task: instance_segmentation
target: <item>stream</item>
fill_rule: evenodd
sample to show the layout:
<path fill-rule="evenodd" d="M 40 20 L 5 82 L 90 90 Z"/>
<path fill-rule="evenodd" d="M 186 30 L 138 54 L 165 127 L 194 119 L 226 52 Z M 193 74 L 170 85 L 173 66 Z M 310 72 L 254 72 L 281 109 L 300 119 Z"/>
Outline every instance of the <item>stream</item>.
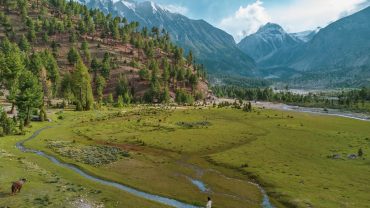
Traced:
<path fill-rule="evenodd" d="M 83 177 L 98 183 L 117 188 L 124 191 L 145 199 L 157 202 L 166 205 L 178 208 L 200 208 L 200 207 L 178 201 L 177 200 L 161 196 L 144 192 L 124 185 L 116 182 L 105 180 L 89 174 L 83 171 L 76 166 L 72 165 L 73 164 L 64 163 L 60 161 L 54 157 L 47 154 L 41 151 L 36 150 L 27 148 L 24 145 L 24 143 L 33 139 L 36 137 L 44 130 L 51 128 L 52 127 L 47 127 L 40 129 L 35 132 L 28 138 L 16 144 L 16 147 L 23 152 L 27 152 L 34 153 L 40 156 L 44 157 L 48 159 L 53 163 L 61 167 L 67 168 L 73 171 Z"/>
<path fill-rule="evenodd" d="M 142 198 L 160 203 L 166 205 L 178 208 L 200 208 L 200 207 L 193 205 L 181 202 L 177 200 L 153 194 L 147 193 L 125 185 L 115 182 L 103 179 L 96 176 L 91 175 L 85 172 L 74 165 L 62 162 L 56 158 L 41 151 L 28 148 L 23 144 L 35 138 L 43 131 L 53 127 L 44 127 L 34 132 L 31 136 L 24 140 L 17 143 L 16 142 L 16 146 L 20 151 L 25 152 L 33 153 L 48 159 L 53 163 L 57 165 L 71 170 L 83 177 L 92 181 L 105 185 L 117 188 L 121 190 Z M 270 202 L 269 198 L 264 189 L 258 184 L 252 183 L 254 185 L 258 187 L 261 192 L 263 196 L 263 200 L 261 204 L 261 208 L 275 208 Z M 200 191 L 204 192 L 208 192 L 209 190 L 206 185 L 200 180 L 189 178 L 193 185 L 195 185 Z"/>

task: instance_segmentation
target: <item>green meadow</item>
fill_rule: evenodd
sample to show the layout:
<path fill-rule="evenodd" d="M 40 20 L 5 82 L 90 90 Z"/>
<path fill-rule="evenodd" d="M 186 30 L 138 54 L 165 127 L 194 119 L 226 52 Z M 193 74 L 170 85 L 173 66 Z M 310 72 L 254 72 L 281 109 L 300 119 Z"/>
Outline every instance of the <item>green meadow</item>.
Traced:
<path fill-rule="evenodd" d="M 266 190 L 272 203 L 278 207 L 368 207 L 370 203 L 370 173 L 370 162 L 369 158 L 370 144 L 370 123 L 344 118 L 254 108 L 250 114 L 239 109 L 223 108 L 197 108 L 193 107 L 167 108 L 138 106 L 120 109 L 114 108 L 88 112 L 60 111 L 51 111 L 53 122 L 46 123 L 33 123 L 26 136 L 0 137 L 0 207 L 70 207 L 77 203 L 88 203 L 95 207 L 167 207 L 162 205 L 86 179 L 71 171 L 53 164 L 48 160 L 32 153 L 23 153 L 14 147 L 16 142 L 24 139 L 37 129 L 46 126 L 52 126 L 34 139 L 26 143 L 27 147 L 43 151 L 98 177 L 123 184 L 139 190 L 171 198 L 194 205 L 204 206 L 207 196 L 211 196 L 215 208 L 252 207 L 261 207 L 263 197 L 258 187 L 250 182 L 256 182 Z M 24 185 L 21 193 L 15 196 L 9 196 L 11 182 L 23 177 L 30 181 Z M 191 180 L 203 181 L 207 190 L 202 190 L 193 184 Z M 361 157 L 357 157 L 359 149 L 364 153 Z M 347 157 L 351 154 L 357 155 L 353 160 Z"/>

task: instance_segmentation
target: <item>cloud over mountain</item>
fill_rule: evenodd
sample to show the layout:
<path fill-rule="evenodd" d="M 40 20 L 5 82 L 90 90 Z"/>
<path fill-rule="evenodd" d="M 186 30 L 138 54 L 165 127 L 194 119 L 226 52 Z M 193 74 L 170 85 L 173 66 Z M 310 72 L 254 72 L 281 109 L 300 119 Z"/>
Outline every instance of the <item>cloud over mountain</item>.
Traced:
<path fill-rule="evenodd" d="M 222 19 L 218 26 L 223 29 L 230 33 L 234 36 L 234 39 L 238 42 L 246 36 L 256 32 L 260 26 L 265 24 L 271 20 L 271 19 L 266 10 L 263 6 L 263 1 L 258 0 L 254 3 L 244 7 L 242 6 L 231 16 Z"/>

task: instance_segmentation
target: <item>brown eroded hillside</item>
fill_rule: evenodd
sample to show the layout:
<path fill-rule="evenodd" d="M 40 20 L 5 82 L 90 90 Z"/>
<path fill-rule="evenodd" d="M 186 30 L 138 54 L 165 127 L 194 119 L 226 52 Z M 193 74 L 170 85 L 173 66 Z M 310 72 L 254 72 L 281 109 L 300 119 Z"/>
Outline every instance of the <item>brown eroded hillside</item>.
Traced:
<path fill-rule="evenodd" d="M 60 71 L 60 78 L 59 82 L 63 83 L 63 77 L 67 74 L 74 71 L 75 65 L 68 60 L 69 54 L 72 48 L 76 48 L 85 65 L 89 68 L 95 99 L 97 98 L 96 82 L 99 75 L 105 78 L 104 97 L 111 93 L 115 99 L 123 92 L 127 91 L 134 102 L 160 102 L 163 93 L 167 89 L 171 98 L 175 100 L 176 92 L 183 92 L 196 98 L 201 99 L 207 97 L 208 89 L 204 70 L 201 65 L 194 64 L 191 54 L 185 59 L 181 48 L 177 47 L 170 42 L 168 32 L 160 31 L 156 28 L 149 29 L 145 28 L 140 29 L 138 23 L 129 23 L 123 18 L 114 18 L 109 15 L 106 16 L 98 10 L 89 10 L 85 7 L 76 3 L 61 1 L 45 1 L 7 0 L 0 3 L 0 18 L 2 23 L 0 27 L 0 39 L 7 37 L 11 42 L 20 44 L 22 37 L 27 39 L 30 46 L 29 50 L 23 50 L 26 56 L 31 56 L 35 53 L 44 51 L 46 49 L 52 51 Z M 61 86 L 58 92 L 50 97 L 63 97 L 63 86 Z M 97 66 L 91 66 L 95 60 Z M 122 87 L 123 91 L 117 88 Z"/>

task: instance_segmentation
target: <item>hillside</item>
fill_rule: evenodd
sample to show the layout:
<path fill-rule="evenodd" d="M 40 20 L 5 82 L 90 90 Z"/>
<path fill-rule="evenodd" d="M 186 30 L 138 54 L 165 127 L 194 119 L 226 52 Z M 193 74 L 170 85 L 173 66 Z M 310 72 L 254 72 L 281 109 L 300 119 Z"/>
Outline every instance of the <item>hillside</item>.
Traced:
<path fill-rule="evenodd" d="M 84 65 L 88 67 L 95 100 L 99 101 L 99 89 L 103 91 L 103 97 L 107 98 L 109 94 L 113 94 L 115 101 L 119 96 L 130 97 L 131 102 L 161 102 L 163 97 L 168 95 L 175 101 L 175 94 L 200 98 L 205 97 L 208 92 L 204 69 L 201 65 L 193 65 L 193 57 L 184 58 L 183 50 L 171 43 L 167 32 L 139 30 L 136 22 L 128 22 L 124 19 L 107 16 L 98 10 L 90 10 L 85 6 L 75 3 L 49 0 L 51 1 L 18 1 L 2 2 L 0 8 L 0 38 L 3 44 L 7 44 L 5 38 L 19 45 L 22 53 L 25 58 L 24 65 L 26 69 L 32 71 L 32 64 L 34 59 L 48 57 L 52 60 L 51 53 L 55 59 L 58 71 L 54 74 L 61 74 L 58 80 L 53 79 L 47 63 L 36 65 L 40 68 L 33 72 L 43 85 L 45 95 L 50 98 L 61 97 L 73 102 L 67 92 L 60 92 L 66 89 L 68 78 L 76 69 L 76 62 L 71 64 L 70 55 L 76 51 L 82 59 Z M 46 77 L 41 75 L 46 67 Z M 45 92 L 52 87 L 54 92 Z"/>
<path fill-rule="evenodd" d="M 109 0 L 81 0 L 80 2 L 85 4 L 90 8 L 97 8 L 103 10 L 106 14 L 110 13 L 114 16 L 124 17 L 131 21 L 135 21 L 140 23 L 140 27 L 152 28 L 153 27 L 163 28 L 169 32 L 172 41 L 177 45 L 184 48 L 186 52 L 192 50 L 198 62 L 204 64 L 210 74 L 220 73 L 221 74 L 240 74 L 245 75 L 251 73 L 251 69 L 255 68 L 254 60 L 239 50 L 232 36 L 221 30 L 212 26 L 204 20 L 192 20 L 183 15 L 171 12 L 152 2 L 146 1 L 142 2 L 138 2 L 130 0 L 113 1 Z"/>

